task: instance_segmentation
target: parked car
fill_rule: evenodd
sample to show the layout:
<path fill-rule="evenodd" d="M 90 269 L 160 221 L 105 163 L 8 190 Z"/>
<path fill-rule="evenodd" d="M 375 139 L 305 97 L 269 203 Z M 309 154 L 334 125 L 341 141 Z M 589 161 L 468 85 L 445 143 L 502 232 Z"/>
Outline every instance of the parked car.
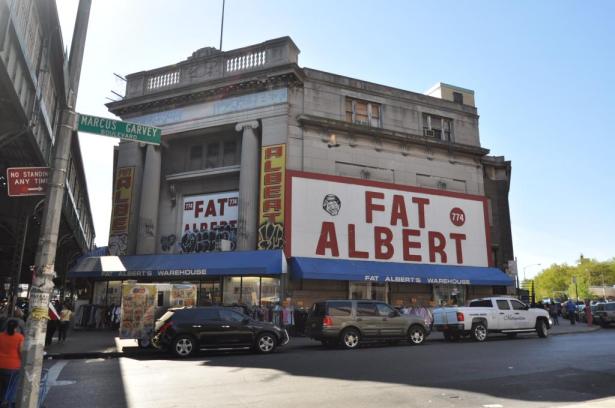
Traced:
<path fill-rule="evenodd" d="M 612 323 L 615 323 L 615 302 L 610 302 L 606 303 L 600 303 L 596 305 L 594 317 L 597 323 L 604 327 L 605 327 Z"/>
<path fill-rule="evenodd" d="M 442 331 L 447 340 L 470 335 L 477 341 L 481 342 L 486 340 L 489 333 L 504 333 L 511 337 L 515 337 L 518 333 L 531 332 L 537 332 L 538 336 L 543 338 L 548 336 L 548 331 L 552 326 L 552 322 L 547 311 L 540 308 L 532 308 L 516 299 L 508 297 L 492 297 L 472 300 L 467 307 L 442 307 L 434 310 L 434 330 Z"/>
<path fill-rule="evenodd" d="M 394 344 L 404 340 L 416 345 L 423 343 L 429 333 L 423 319 L 418 316 L 410 315 L 403 315 L 391 306 L 381 301 L 367 300 L 326 300 L 314 304 L 311 309 L 306 324 L 306 335 L 311 338 L 320 341 L 326 346 L 334 346 L 340 344 L 347 349 L 356 349 L 361 343 L 373 341 L 385 341 Z"/>
<path fill-rule="evenodd" d="M 251 348 L 260 353 L 272 353 L 277 347 L 287 344 L 289 340 L 288 334 L 285 330 L 270 323 L 257 321 L 231 308 L 221 307 L 194 307 L 190 308 L 177 308 L 169 309 L 161 318 L 156 321 L 154 330 L 155 334 L 151 342 L 157 348 L 169 350 L 179 357 L 189 357 L 201 349 L 232 348 Z"/>

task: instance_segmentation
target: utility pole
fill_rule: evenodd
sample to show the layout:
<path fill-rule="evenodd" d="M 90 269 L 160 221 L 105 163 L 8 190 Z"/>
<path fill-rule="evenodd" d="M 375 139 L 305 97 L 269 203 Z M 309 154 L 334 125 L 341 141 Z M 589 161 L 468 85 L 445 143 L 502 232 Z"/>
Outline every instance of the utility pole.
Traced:
<path fill-rule="evenodd" d="M 225 6 L 225 0 L 223 0 L 222 10 L 221 25 L 220 42 L 219 51 L 222 51 L 223 37 L 224 16 Z"/>
<path fill-rule="evenodd" d="M 27 322 L 20 385 L 18 395 L 17 406 L 24 408 L 36 408 L 38 404 L 42 366 L 50 297 L 54 287 L 53 279 L 56 275 L 54 269 L 59 227 L 65 190 L 67 167 L 70 157 L 70 147 L 73 134 L 76 130 L 77 117 L 75 109 L 91 4 L 91 0 L 80 0 L 78 8 L 70 51 L 68 77 L 64 79 L 68 85 L 67 99 L 62 111 L 60 128 L 56 139 L 51 174 L 41 227 L 41 231 L 35 261 L 35 268 L 29 300 L 30 317 Z"/>

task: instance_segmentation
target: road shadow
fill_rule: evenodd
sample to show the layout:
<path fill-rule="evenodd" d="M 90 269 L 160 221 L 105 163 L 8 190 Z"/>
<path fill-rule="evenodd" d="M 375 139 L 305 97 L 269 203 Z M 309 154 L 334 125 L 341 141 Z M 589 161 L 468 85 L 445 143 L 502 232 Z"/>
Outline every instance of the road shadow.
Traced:
<path fill-rule="evenodd" d="M 48 382 L 48 393 L 42 406 L 49 408 L 83 407 L 94 408 L 125 408 L 129 407 L 119 359 L 84 359 L 82 360 L 45 360 L 45 368 L 52 369 L 55 364 L 65 364 L 57 378 L 52 382 Z"/>

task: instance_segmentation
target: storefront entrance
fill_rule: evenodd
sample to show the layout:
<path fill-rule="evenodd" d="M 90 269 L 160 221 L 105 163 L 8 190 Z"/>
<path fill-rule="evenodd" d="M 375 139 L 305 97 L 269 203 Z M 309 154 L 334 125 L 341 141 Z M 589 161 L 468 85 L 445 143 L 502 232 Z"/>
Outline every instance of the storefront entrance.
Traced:
<path fill-rule="evenodd" d="M 349 299 L 365 299 L 378 300 L 386 302 L 388 301 L 388 283 L 366 282 L 350 282 L 349 287 Z"/>
<path fill-rule="evenodd" d="M 248 306 L 267 306 L 280 301 L 280 281 L 278 278 L 262 277 L 247 277 L 225 277 L 223 284 L 223 297 L 222 301 L 225 305 L 240 304 L 244 304 Z"/>

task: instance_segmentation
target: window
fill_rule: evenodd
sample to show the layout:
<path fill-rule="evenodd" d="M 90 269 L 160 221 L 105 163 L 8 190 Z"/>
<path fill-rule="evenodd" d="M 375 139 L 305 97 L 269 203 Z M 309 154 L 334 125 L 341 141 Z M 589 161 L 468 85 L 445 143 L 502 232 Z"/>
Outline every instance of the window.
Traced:
<path fill-rule="evenodd" d="M 230 322 L 241 322 L 247 317 L 237 312 L 227 309 L 220 309 L 219 313 L 222 320 Z"/>
<path fill-rule="evenodd" d="M 463 94 L 458 92 L 453 92 L 453 101 L 456 103 L 463 104 Z"/>
<path fill-rule="evenodd" d="M 225 141 L 223 145 L 223 161 L 222 166 L 229 166 L 233 165 L 238 164 L 237 155 L 237 143 L 234 139 L 229 141 Z"/>
<path fill-rule="evenodd" d="M 447 141 L 452 141 L 452 121 L 451 119 L 429 114 L 423 113 L 423 135 L 427 137 L 432 137 L 436 139 Z"/>
<path fill-rule="evenodd" d="M 511 300 L 510 302 L 512 306 L 513 310 L 526 310 L 526 305 L 516 300 Z"/>
<path fill-rule="evenodd" d="M 480 300 L 472 301 L 469 306 L 470 307 L 489 307 L 489 308 L 493 307 L 492 301 L 489 299 L 483 299 L 485 300 Z"/>
<path fill-rule="evenodd" d="M 202 150 L 203 150 L 201 145 L 190 146 L 189 168 L 189 170 L 197 170 L 201 168 L 202 162 Z"/>
<path fill-rule="evenodd" d="M 499 309 L 502 310 L 510 310 L 510 308 L 509 304 L 507 300 L 497 300 L 497 304 Z"/>
<path fill-rule="evenodd" d="M 350 316 L 352 308 L 351 302 L 328 302 L 328 310 L 327 314 L 331 316 Z"/>
<path fill-rule="evenodd" d="M 609 303 L 604 305 L 604 310 L 610 311 L 614 311 L 615 309 L 615 303 Z"/>
<path fill-rule="evenodd" d="M 381 105 L 376 103 L 350 98 L 346 98 L 346 119 L 348 122 L 375 127 L 381 127 Z"/>
<path fill-rule="evenodd" d="M 375 306 L 377 306 L 378 312 L 380 316 L 388 317 L 394 310 L 391 307 L 387 305 L 382 303 L 379 303 Z"/>
<path fill-rule="evenodd" d="M 219 315 L 216 309 L 205 308 L 203 309 L 189 309 L 184 311 L 184 313 L 177 313 L 177 316 L 181 318 L 179 320 L 185 322 L 196 322 L 200 323 L 213 320 L 220 320 Z"/>
<path fill-rule="evenodd" d="M 219 167 L 219 160 L 220 144 L 221 143 L 217 142 L 207 144 L 207 152 L 205 164 L 206 169 L 212 168 Z"/>
<path fill-rule="evenodd" d="M 373 303 L 363 302 L 359 302 L 357 305 L 357 316 L 377 316 L 379 315 L 378 310 L 376 306 L 377 305 Z"/>

